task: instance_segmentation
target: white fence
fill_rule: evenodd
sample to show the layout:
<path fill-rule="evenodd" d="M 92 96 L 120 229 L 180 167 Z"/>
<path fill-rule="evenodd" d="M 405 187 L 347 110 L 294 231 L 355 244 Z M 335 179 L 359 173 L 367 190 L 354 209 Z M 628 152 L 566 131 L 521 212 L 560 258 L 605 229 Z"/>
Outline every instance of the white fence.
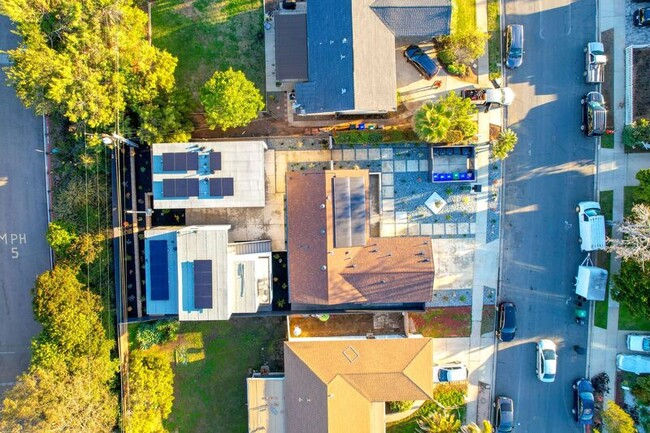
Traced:
<path fill-rule="evenodd" d="M 634 118 L 633 108 L 634 84 L 634 49 L 639 49 L 650 48 L 650 45 L 630 45 L 625 50 L 625 124 L 627 125 L 632 123 Z"/>

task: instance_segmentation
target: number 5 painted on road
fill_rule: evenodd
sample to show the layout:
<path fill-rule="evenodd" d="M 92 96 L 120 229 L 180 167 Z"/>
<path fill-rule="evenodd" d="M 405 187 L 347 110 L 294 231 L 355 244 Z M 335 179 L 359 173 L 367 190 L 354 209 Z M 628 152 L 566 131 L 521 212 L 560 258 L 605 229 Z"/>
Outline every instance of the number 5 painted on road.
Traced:
<path fill-rule="evenodd" d="M 12 247 L 12 259 L 17 259 L 19 256 L 18 248 L 16 247 Z"/>

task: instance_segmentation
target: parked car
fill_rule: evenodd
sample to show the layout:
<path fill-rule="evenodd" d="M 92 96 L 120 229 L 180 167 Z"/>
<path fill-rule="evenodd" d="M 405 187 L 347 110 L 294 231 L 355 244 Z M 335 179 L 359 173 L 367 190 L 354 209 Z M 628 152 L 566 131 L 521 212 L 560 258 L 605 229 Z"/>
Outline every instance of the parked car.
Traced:
<path fill-rule="evenodd" d="M 540 381 L 545 382 L 553 382 L 555 379 L 557 367 L 557 359 L 556 346 L 553 341 L 546 339 L 541 339 L 536 346 L 537 357 L 536 366 L 536 372 Z"/>
<path fill-rule="evenodd" d="M 514 427 L 514 404 L 511 398 L 503 396 L 498 396 L 495 401 L 494 405 L 495 409 L 495 421 L 494 426 L 497 432 L 511 432 Z"/>
<path fill-rule="evenodd" d="M 594 390 L 590 381 L 586 379 L 583 378 L 576 380 L 573 386 L 574 392 L 574 406 L 572 411 L 575 416 L 575 421 L 582 425 L 591 425 L 593 421 L 594 411 L 594 396 L 593 394 Z"/>
<path fill-rule="evenodd" d="M 408 62 L 412 64 L 416 68 L 423 78 L 430 80 L 439 73 L 439 68 L 435 61 L 430 57 L 417 45 L 411 45 L 404 50 L 404 55 Z"/>
<path fill-rule="evenodd" d="M 434 382 L 448 382 L 463 381 L 467 380 L 468 375 L 468 371 L 466 366 L 461 364 L 450 364 L 452 365 L 434 366 L 433 370 Z"/>
<path fill-rule="evenodd" d="M 580 129 L 588 136 L 600 136 L 605 133 L 607 122 L 607 111 L 605 107 L 605 100 L 601 93 L 593 91 L 588 93 L 581 99 L 581 103 L 583 110 L 583 122 Z"/>
<path fill-rule="evenodd" d="M 505 54 L 506 52 L 505 66 L 511 69 L 515 69 L 521 66 L 523 62 L 524 30 L 523 25 L 514 24 L 506 26 L 505 37 Z"/>
<path fill-rule="evenodd" d="M 626 342 L 628 350 L 643 352 L 650 352 L 650 336 L 646 335 L 628 334 Z"/>
<path fill-rule="evenodd" d="M 618 369 L 636 374 L 646 374 L 650 373 L 650 356 L 634 355 L 618 354 L 616 358 L 616 365 Z"/>
<path fill-rule="evenodd" d="M 510 302 L 502 302 L 498 308 L 498 324 L 496 334 L 500 341 L 506 342 L 514 340 L 516 329 L 516 307 L 514 303 Z"/>
<path fill-rule="evenodd" d="M 600 42 L 589 42 L 584 49 L 585 55 L 585 77 L 587 83 L 600 83 L 604 82 L 604 71 L 607 61 L 607 57 L 604 52 L 604 44 Z"/>
<path fill-rule="evenodd" d="M 638 27 L 650 26 L 650 7 L 643 7 L 645 8 L 640 8 L 634 12 L 633 17 L 633 24 Z"/>
<path fill-rule="evenodd" d="M 585 201 L 577 203 L 576 210 L 578 214 L 579 234 L 580 236 L 578 240 L 582 251 L 584 252 L 604 249 L 606 245 L 605 218 L 603 214 L 599 203 L 592 201 Z"/>

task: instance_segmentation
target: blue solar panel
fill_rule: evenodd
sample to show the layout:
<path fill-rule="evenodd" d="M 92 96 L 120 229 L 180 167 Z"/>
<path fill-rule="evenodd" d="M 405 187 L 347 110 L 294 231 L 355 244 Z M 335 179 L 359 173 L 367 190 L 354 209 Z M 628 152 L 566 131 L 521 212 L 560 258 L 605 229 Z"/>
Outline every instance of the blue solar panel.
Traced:
<path fill-rule="evenodd" d="M 149 243 L 149 258 L 150 280 L 150 286 L 149 288 L 151 300 L 158 301 L 169 300 L 168 264 L 168 260 L 167 241 L 163 240 L 151 240 Z"/>
<path fill-rule="evenodd" d="M 194 260 L 194 304 L 195 308 L 212 308 L 212 260 Z"/>
<path fill-rule="evenodd" d="M 221 152 L 211 152 L 210 155 L 210 167 L 212 172 L 219 170 L 221 170 L 221 162 L 222 164 Z"/>

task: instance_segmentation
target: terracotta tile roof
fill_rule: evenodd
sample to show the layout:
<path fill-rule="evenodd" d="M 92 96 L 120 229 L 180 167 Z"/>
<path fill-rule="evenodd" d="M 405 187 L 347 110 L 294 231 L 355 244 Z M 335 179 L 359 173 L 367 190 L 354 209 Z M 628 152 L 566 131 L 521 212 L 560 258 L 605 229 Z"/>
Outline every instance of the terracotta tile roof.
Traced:
<path fill-rule="evenodd" d="M 370 237 L 368 219 L 364 222 L 367 241 L 364 246 L 334 248 L 334 221 L 332 179 L 336 177 L 363 177 L 366 187 L 366 215 L 370 213 L 368 194 L 369 179 L 367 170 L 329 170 L 325 171 L 287 172 L 288 261 L 290 302 L 304 304 L 383 303 L 426 302 L 432 300 L 434 272 L 431 242 L 430 237 L 402 237 L 386 238 Z"/>
<path fill-rule="evenodd" d="M 290 342 L 285 343 L 285 394 L 287 433 L 336 433 L 346 431 L 358 433 L 367 433 L 378 431 L 383 425 L 383 417 L 378 417 L 376 402 L 403 400 L 426 400 L 432 398 L 432 363 L 433 351 L 431 338 L 417 339 L 363 340 L 349 340 Z"/>

